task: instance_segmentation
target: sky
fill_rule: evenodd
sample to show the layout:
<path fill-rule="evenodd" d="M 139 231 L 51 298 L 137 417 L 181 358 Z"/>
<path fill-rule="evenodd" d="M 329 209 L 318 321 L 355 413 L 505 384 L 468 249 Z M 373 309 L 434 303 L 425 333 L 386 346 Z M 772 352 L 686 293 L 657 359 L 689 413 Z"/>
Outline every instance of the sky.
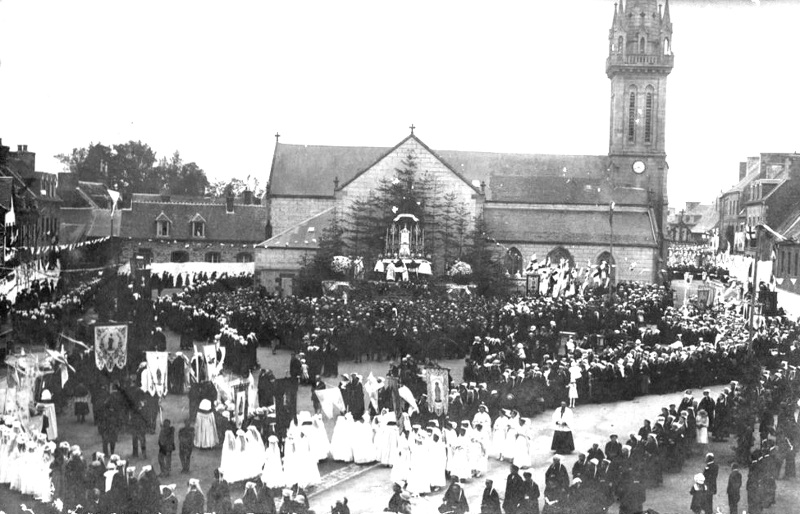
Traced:
<path fill-rule="evenodd" d="M 185 162 L 195 161 L 212 180 L 257 177 L 262 186 L 267 181 L 277 132 L 282 143 L 392 147 L 408 135 L 412 123 L 417 136 L 434 150 L 606 155 L 608 151 L 610 83 L 604 72 L 614 0 L 539 0 L 486 2 L 455 0 L 390 2 L 340 1 L 69 0 L 0 0 L 0 139 L 14 150 L 20 143 L 37 153 L 37 170 L 57 173 L 62 167 L 52 156 L 97 142 L 112 144 L 141 139 L 162 157 L 179 150 Z M 800 18 L 800 0 L 670 0 L 675 65 L 667 84 L 666 151 L 668 156 L 670 205 L 678 206 L 687 201 L 709 202 L 737 181 L 738 163 L 760 152 L 800 152 L 797 23 Z"/>

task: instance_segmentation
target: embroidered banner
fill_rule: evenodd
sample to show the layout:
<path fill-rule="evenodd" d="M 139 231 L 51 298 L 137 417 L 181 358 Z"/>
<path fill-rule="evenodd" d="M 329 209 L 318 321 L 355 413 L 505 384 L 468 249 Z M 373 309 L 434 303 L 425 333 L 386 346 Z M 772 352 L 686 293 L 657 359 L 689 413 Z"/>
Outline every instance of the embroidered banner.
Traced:
<path fill-rule="evenodd" d="M 149 381 L 147 391 L 152 395 L 157 395 L 161 397 L 167 395 L 168 373 L 168 353 L 164 352 L 146 351 L 147 373 L 149 377 Z"/>
<path fill-rule="evenodd" d="M 202 353 L 204 357 L 207 366 L 208 380 L 213 381 L 218 374 L 219 367 L 218 367 L 216 346 L 213 344 L 206 344 L 202 346 Z"/>
<path fill-rule="evenodd" d="M 124 324 L 122 325 L 103 325 L 94 327 L 95 358 L 98 369 L 105 369 L 111 372 L 115 366 L 121 369 L 125 366 L 127 359 L 127 350 L 128 326 Z"/>
<path fill-rule="evenodd" d="M 448 410 L 449 374 L 449 370 L 444 368 L 425 368 L 425 377 L 427 384 L 428 406 L 431 412 L 434 412 L 437 416 L 446 415 Z"/>

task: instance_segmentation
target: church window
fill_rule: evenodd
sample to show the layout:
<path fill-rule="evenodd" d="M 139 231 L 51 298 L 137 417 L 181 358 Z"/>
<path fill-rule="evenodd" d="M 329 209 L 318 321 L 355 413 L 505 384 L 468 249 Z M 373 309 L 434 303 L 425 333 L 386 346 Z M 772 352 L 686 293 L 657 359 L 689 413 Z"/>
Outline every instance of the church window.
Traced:
<path fill-rule="evenodd" d="M 628 142 L 634 142 L 635 138 L 635 129 L 636 107 L 636 95 L 635 91 L 630 92 L 629 101 L 628 126 Z"/>
<path fill-rule="evenodd" d="M 641 37 L 639 41 L 639 53 L 645 53 L 645 38 L 643 37 Z"/>
<path fill-rule="evenodd" d="M 650 143 L 652 134 L 652 114 L 653 94 L 649 92 L 646 94 L 645 117 L 645 143 Z"/>

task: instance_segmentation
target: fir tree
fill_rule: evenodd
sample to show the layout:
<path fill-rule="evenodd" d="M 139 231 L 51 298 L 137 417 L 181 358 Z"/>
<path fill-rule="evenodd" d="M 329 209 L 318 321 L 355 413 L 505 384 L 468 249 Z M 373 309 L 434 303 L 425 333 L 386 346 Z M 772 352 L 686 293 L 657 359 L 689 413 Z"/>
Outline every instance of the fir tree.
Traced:
<path fill-rule="evenodd" d="M 474 227 L 470 234 L 464 261 L 471 265 L 472 269 L 471 282 L 476 285 L 478 294 L 485 296 L 503 296 L 508 294 L 510 285 L 503 266 L 503 259 L 496 249 L 499 245 L 493 239 L 489 233 L 484 218 L 480 217 L 475 220 Z"/>
<path fill-rule="evenodd" d="M 302 265 L 296 281 L 296 295 L 301 296 L 318 296 L 321 292 L 321 282 L 327 280 L 342 279 L 346 278 L 344 274 L 335 272 L 332 268 L 332 261 L 335 256 L 346 255 L 346 244 L 343 237 L 344 231 L 339 219 L 338 211 L 334 210 L 331 221 L 328 226 L 324 228 L 318 239 L 318 250 L 313 255 L 305 254 L 301 261 Z"/>

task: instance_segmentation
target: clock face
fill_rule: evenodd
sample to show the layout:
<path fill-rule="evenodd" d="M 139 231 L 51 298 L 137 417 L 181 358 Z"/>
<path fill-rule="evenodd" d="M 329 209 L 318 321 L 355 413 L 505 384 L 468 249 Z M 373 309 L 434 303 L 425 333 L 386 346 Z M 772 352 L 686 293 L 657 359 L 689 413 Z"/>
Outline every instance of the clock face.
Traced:
<path fill-rule="evenodd" d="M 632 169 L 635 173 L 640 174 L 644 172 L 646 168 L 646 166 L 644 162 L 640 160 L 636 160 L 632 165 Z"/>

